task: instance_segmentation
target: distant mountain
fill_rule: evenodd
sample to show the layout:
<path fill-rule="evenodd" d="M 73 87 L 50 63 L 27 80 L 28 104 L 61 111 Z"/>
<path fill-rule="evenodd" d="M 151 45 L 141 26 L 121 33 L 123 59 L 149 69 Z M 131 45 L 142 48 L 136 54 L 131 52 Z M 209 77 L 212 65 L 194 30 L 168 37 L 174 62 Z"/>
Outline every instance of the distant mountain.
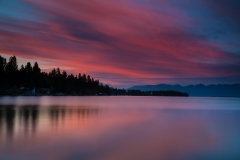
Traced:
<path fill-rule="evenodd" d="M 227 84 L 209 85 L 202 85 L 204 84 L 192 85 L 185 86 L 177 85 L 160 84 L 156 85 L 150 85 L 134 86 L 128 89 L 133 90 L 149 91 L 168 90 L 173 90 L 182 92 L 186 92 L 190 95 L 188 96 L 198 96 L 217 97 L 240 97 L 240 84 Z"/>

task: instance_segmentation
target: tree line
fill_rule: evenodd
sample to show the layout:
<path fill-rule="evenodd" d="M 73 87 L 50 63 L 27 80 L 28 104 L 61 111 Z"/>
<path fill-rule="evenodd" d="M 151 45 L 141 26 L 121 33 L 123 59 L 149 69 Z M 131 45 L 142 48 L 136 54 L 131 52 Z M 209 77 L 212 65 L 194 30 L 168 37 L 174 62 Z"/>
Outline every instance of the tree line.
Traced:
<path fill-rule="evenodd" d="M 110 95 L 110 87 L 99 82 L 99 80 L 95 80 L 88 75 L 79 73 L 78 75 L 68 74 L 65 70 L 61 71 L 60 68 L 55 68 L 48 73 L 42 72 L 37 62 L 35 62 L 33 66 L 29 61 L 25 66 L 22 64 L 19 70 L 18 67 L 17 58 L 14 56 L 10 57 L 8 63 L 4 57 L 0 56 L 0 94 L 17 94 L 21 93 L 20 87 L 33 89 L 34 88 L 38 89 L 43 88 L 50 88 L 51 93 L 57 93 L 59 92 L 67 94 L 76 95 L 91 95 L 100 93 L 104 95 Z"/>
<path fill-rule="evenodd" d="M 188 96 L 188 94 L 175 91 L 150 91 L 146 92 L 138 90 L 129 90 L 113 88 L 103 84 L 88 75 L 79 73 L 78 75 L 68 74 L 65 70 L 61 71 L 60 68 L 55 68 L 48 73 L 42 72 L 37 62 L 35 62 L 33 66 L 29 61 L 25 66 L 23 64 L 19 69 L 17 59 L 15 56 L 10 56 L 8 63 L 5 57 L 0 56 L 0 95 L 22 95 L 24 91 L 20 89 L 22 88 L 35 89 L 40 92 L 41 88 L 49 88 L 52 94 L 62 93 L 65 95 L 125 95 L 148 96 Z"/>

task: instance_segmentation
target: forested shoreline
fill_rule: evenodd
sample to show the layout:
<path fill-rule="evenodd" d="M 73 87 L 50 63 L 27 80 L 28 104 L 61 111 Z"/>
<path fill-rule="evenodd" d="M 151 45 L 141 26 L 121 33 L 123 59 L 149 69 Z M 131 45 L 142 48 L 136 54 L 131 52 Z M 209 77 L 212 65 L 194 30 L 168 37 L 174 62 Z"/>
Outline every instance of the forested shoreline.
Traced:
<path fill-rule="evenodd" d="M 68 74 L 65 70 L 61 71 L 60 68 L 55 68 L 48 73 L 42 72 L 37 62 L 35 62 L 33 66 L 29 61 L 25 66 L 23 64 L 19 69 L 17 59 L 15 56 L 10 57 L 8 63 L 5 57 L 0 56 L 0 95 L 63 95 L 122 95 L 145 96 L 188 96 L 188 94 L 176 91 L 151 91 L 129 90 L 113 88 L 103 84 L 86 74 L 79 73 L 78 75 Z"/>

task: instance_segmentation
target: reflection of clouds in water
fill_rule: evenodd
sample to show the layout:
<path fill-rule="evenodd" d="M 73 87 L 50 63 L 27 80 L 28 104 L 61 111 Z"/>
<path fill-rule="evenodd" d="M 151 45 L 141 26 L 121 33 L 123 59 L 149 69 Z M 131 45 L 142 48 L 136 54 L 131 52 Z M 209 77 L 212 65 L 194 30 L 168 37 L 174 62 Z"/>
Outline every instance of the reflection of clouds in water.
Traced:
<path fill-rule="evenodd" d="M 205 124 L 208 121 L 203 118 L 210 118 L 199 114 L 199 117 L 190 115 L 194 112 L 188 113 L 180 114 L 178 113 L 184 111 L 172 111 L 161 111 L 157 114 L 155 119 L 142 127 L 139 127 L 131 136 L 125 137 L 125 141 L 121 141 L 116 145 L 111 146 L 111 152 L 104 150 L 101 155 L 98 159 L 105 160 L 109 160 L 113 159 L 117 160 L 132 159 L 142 160 L 149 159 L 186 159 L 188 155 L 195 154 L 199 154 L 199 151 L 207 151 L 212 149 L 218 145 L 218 141 L 220 137 L 216 137 L 218 134 L 211 133 L 205 128 Z M 91 159 L 98 158 L 95 157 Z M 121 155 L 120 157 L 117 155 Z"/>
<path fill-rule="evenodd" d="M 13 155 L 18 158 L 27 159 L 61 159 L 112 160 L 129 159 L 133 160 L 150 159 L 232 159 L 230 155 L 234 155 L 239 159 L 240 155 L 237 149 L 240 147 L 240 128 L 239 130 L 240 119 L 239 100 L 226 98 L 181 98 L 137 97 L 75 97 L 71 100 L 79 100 L 68 105 L 57 105 L 65 100 L 65 97 L 59 97 L 62 101 L 52 102 L 52 105 L 24 105 L 0 106 L 0 134 L 4 132 L 9 132 L 13 142 L 10 150 L 5 151 L 6 145 L 0 145 L 0 159 L 4 158 L 3 154 L 8 155 Z M 20 136 L 14 136 L 14 135 L 33 135 L 25 139 Z M 66 98 L 70 101 L 72 98 Z M 224 108 L 231 108 L 227 110 Z M 4 143 L 7 145 L 11 143 Z"/>

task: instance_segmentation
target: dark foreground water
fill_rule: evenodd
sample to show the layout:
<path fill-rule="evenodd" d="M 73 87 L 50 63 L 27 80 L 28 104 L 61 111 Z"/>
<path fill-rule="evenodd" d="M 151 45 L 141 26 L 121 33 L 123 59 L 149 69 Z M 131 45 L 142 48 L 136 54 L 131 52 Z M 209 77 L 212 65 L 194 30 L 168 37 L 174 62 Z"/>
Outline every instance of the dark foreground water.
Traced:
<path fill-rule="evenodd" d="M 41 159 L 45 160 L 64 159 L 68 160 L 72 159 L 91 160 L 199 160 L 240 160 L 240 98 L 194 98 L 188 97 L 184 98 L 162 97 L 0 97 L 0 159 L 35 160 Z"/>

